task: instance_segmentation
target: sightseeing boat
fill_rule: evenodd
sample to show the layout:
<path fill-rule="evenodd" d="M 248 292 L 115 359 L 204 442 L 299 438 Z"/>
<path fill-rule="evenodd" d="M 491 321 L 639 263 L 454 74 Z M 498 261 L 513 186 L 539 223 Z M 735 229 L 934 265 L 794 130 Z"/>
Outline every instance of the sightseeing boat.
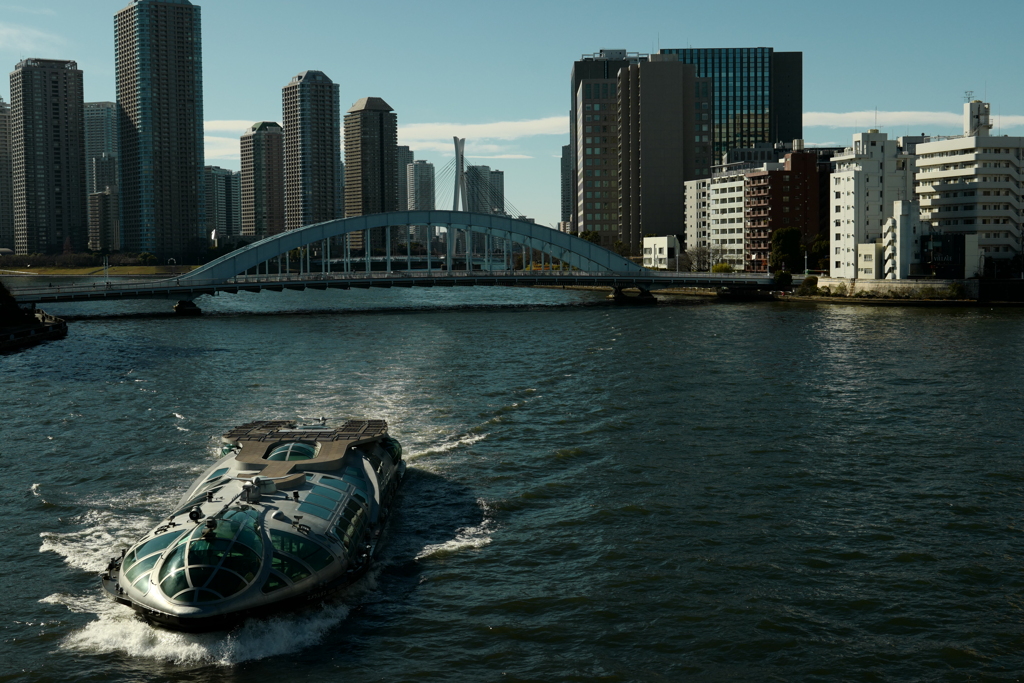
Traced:
<path fill-rule="evenodd" d="M 341 591 L 363 575 L 372 564 L 383 539 L 387 519 L 405 469 L 400 443 L 388 435 L 384 420 L 351 420 L 334 430 L 322 419 L 315 424 L 300 425 L 293 421 L 259 421 L 237 427 L 223 436 L 222 458 L 199 477 L 165 519 L 120 556 L 113 558 L 101 578 L 104 589 L 119 603 L 132 607 L 151 624 L 191 632 L 229 629 L 248 618 L 319 603 Z"/>

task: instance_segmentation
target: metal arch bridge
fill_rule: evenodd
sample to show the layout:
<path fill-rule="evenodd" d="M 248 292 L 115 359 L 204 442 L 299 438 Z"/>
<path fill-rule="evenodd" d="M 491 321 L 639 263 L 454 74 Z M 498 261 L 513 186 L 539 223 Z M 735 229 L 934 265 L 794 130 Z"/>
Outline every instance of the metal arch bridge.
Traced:
<path fill-rule="evenodd" d="M 374 214 L 324 222 L 271 236 L 234 251 L 188 273 L 161 280 L 98 283 L 11 289 L 16 301 L 21 304 L 135 298 L 168 298 L 190 300 L 202 295 L 229 292 L 262 290 L 434 286 L 522 286 L 545 285 L 612 287 L 616 292 L 633 287 L 644 293 L 665 287 L 700 287 L 740 289 L 763 289 L 772 285 L 771 277 L 740 274 L 676 273 L 648 270 L 594 243 L 536 224 L 503 216 L 451 211 L 409 211 Z M 373 248 L 363 249 L 363 255 L 353 255 L 352 233 L 360 233 L 370 243 L 372 231 L 384 232 L 385 255 L 372 255 Z M 413 255 L 413 229 L 427 234 L 428 249 Z M 393 253 L 402 240 L 392 240 L 396 228 L 405 243 L 405 254 Z M 439 250 L 434 248 L 437 229 L 446 231 Z M 297 263 L 292 256 L 299 249 Z"/>

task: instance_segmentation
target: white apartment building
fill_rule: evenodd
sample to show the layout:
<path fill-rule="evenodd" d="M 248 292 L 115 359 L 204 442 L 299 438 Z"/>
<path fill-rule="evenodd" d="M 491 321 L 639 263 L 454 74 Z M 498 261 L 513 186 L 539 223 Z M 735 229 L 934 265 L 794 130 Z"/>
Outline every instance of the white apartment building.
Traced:
<path fill-rule="evenodd" d="M 678 239 L 672 235 L 665 236 L 643 237 L 643 265 L 648 268 L 657 269 L 678 270 L 680 266 L 678 258 L 680 254 L 680 245 Z"/>
<path fill-rule="evenodd" d="M 866 276 L 857 270 L 867 267 L 859 264 L 858 245 L 881 240 L 885 221 L 893 216 L 893 202 L 900 200 L 908 201 L 914 199 L 914 156 L 904 151 L 904 145 L 916 142 L 918 138 L 888 140 L 887 135 L 873 129 L 863 133 L 854 134 L 852 146 L 832 158 L 835 168 L 830 178 L 830 248 L 831 276 L 852 279 Z"/>
<path fill-rule="evenodd" d="M 684 250 L 688 250 L 700 247 L 708 248 L 708 222 L 709 214 L 708 199 L 709 179 L 697 179 L 684 182 L 685 202 L 685 242 L 683 246 Z"/>
<path fill-rule="evenodd" d="M 917 146 L 916 190 L 922 209 L 921 219 L 933 232 L 960 233 L 966 236 L 976 235 L 980 255 L 997 259 L 1009 259 L 1021 251 L 1022 182 L 1024 178 L 1024 137 L 992 136 L 988 103 L 976 100 L 964 104 L 964 135 L 952 137 L 933 137 Z"/>
<path fill-rule="evenodd" d="M 883 226 L 883 234 L 881 242 L 883 253 L 874 279 L 891 279 L 900 280 L 910 278 L 911 266 L 919 264 L 921 255 L 921 240 L 924 229 L 920 219 L 920 207 L 917 202 L 905 201 L 894 201 L 893 216 L 886 220 Z M 862 273 L 867 264 L 861 263 Z M 860 277 L 868 277 L 866 273 Z"/>
<path fill-rule="evenodd" d="M 736 169 L 725 168 L 714 173 L 709 185 L 708 196 L 709 212 L 708 223 L 708 246 L 711 264 L 727 262 L 737 270 L 743 270 L 745 249 L 744 192 L 746 174 L 750 170 L 748 166 Z"/>

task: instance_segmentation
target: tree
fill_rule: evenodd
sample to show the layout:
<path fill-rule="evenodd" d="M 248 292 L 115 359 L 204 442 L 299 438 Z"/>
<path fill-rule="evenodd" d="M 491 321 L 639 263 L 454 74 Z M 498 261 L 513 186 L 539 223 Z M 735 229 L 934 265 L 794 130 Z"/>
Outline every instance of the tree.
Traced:
<path fill-rule="evenodd" d="M 613 251 L 619 255 L 625 258 L 629 258 L 631 255 L 631 251 L 630 246 L 626 244 L 620 240 L 616 240 L 613 244 Z"/>
<path fill-rule="evenodd" d="M 794 227 L 788 227 L 773 231 L 771 238 L 771 252 L 770 259 L 772 268 L 778 270 L 797 268 L 803 259 L 803 249 L 801 245 L 801 233 L 799 229 Z"/>
<path fill-rule="evenodd" d="M 714 273 L 730 273 L 734 272 L 734 267 L 729 263 L 724 261 L 714 265 L 711 270 Z"/>
<path fill-rule="evenodd" d="M 686 251 L 686 256 L 688 257 L 690 264 L 689 270 L 696 272 L 705 272 L 709 270 L 711 265 L 711 257 L 710 252 L 707 247 L 697 246 Z"/>
<path fill-rule="evenodd" d="M 600 244 L 600 234 L 596 231 L 586 231 L 579 233 L 579 237 L 585 240 L 596 244 Z"/>

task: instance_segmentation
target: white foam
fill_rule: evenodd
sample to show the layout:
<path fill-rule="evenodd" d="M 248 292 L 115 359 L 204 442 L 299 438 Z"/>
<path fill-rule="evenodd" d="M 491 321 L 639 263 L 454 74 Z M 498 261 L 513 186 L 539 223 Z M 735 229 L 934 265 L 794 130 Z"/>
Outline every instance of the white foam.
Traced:
<path fill-rule="evenodd" d="M 404 459 L 409 461 L 426 456 L 444 453 L 460 447 L 472 445 L 487 438 L 490 434 L 484 433 L 472 435 L 466 435 L 454 438 L 421 451 L 411 451 L 403 455 Z"/>
<path fill-rule="evenodd" d="M 39 552 L 53 552 L 63 557 L 65 563 L 72 567 L 91 572 L 99 572 L 103 570 L 110 558 L 118 554 L 121 548 L 127 548 L 140 538 L 156 524 L 156 520 L 145 516 L 132 515 L 121 516 L 106 510 L 93 510 L 86 513 L 83 518 L 84 528 L 67 533 L 45 532 L 40 534 L 42 541 Z"/>
<path fill-rule="evenodd" d="M 40 485 L 39 483 L 35 483 L 31 485 L 30 490 L 33 496 L 37 497 L 41 497 Z"/>
<path fill-rule="evenodd" d="M 490 544 L 493 531 L 492 521 L 488 514 L 490 509 L 484 499 L 478 499 L 477 503 L 483 512 L 483 520 L 479 525 L 471 527 L 465 527 L 457 529 L 455 538 L 443 543 L 425 546 L 417 555 L 415 559 L 419 560 L 430 557 L 448 556 L 467 549 L 478 549 Z"/>
<path fill-rule="evenodd" d="M 94 653 L 122 653 L 130 656 L 158 660 L 181 666 L 214 664 L 228 666 L 301 650 L 319 642 L 325 633 L 347 617 L 350 608 L 341 604 L 331 604 L 300 613 L 263 619 L 253 619 L 229 633 L 186 634 L 155 628 L 139 619 L 132 609 L 101 598 L 79 598 L 58 594 L 41 600 L 51 604 L 63 604 L 73 611 L 98 614 L 98 618 L 65 638 L 60 645 L 63 649 Z"/>

